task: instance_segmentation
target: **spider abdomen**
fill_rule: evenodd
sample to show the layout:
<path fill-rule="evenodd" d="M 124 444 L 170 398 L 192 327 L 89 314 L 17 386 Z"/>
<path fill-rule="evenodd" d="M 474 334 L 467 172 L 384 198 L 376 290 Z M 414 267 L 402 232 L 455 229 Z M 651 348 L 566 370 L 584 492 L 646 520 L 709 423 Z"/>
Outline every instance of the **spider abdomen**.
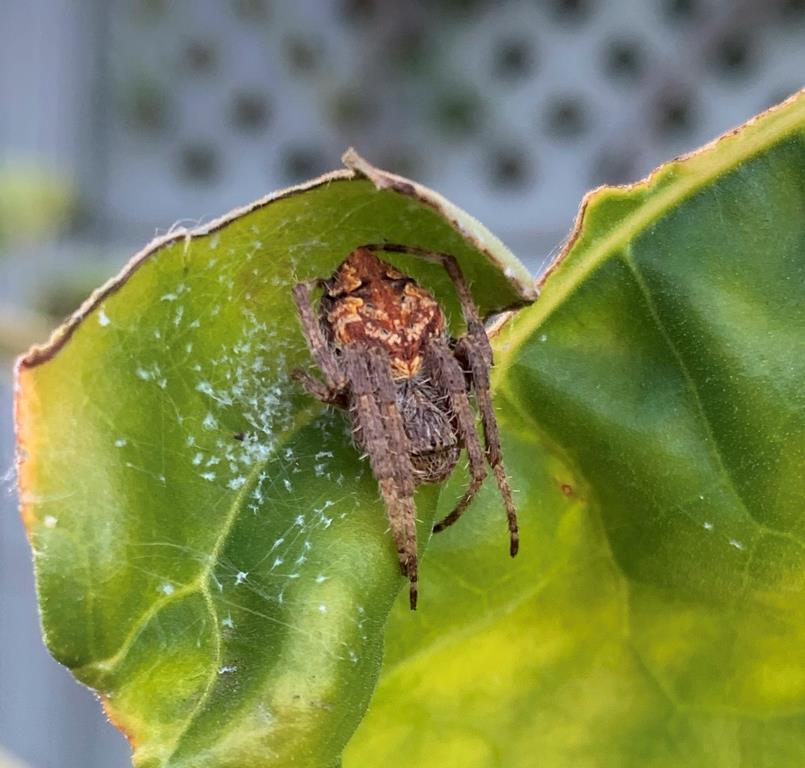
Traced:
<path fill-rule="evenodd" d="M 455 467 L 462 447 L 457 432 L 447 398 L 431 384 L 420 379 L 401 381 L 398 386 L 398 406 L 403 419 L 403 425 L 411 447 L 410 457 L 418 483 L 435 483 L 446 479 Z"/>

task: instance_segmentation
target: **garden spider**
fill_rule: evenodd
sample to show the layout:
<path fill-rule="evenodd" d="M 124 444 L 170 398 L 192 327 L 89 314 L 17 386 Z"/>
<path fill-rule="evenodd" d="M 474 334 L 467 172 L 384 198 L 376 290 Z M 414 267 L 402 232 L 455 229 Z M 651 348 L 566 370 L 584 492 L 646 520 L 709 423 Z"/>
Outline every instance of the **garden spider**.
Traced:
<path fill-rule="evenodd" d="M 508 517 L 511 557 L 517 554 L 519 542 L 518 525 L 511 491 L 502 462 L 498 427 L 491 402 L 489 376 L 493 350 L 456 259 L 449 254 L 396 244 L 369 244 L 354 249 L 329 279 L 320 278 L 296 284 L 293 294 L 307 343 L 325 381 L 296 369 L 292 375 L 308 393 L 323 402 L 346 409 L 351 416 L 355 443 L 368 457 L 385 504 L 402 572 L 410 581 L 410 608 L 417 608 L 417 559 L 414 492 L 418 484 L 439 482 L 448 477 L 456 465 L 462 448 L 467 448 L 471 481 L 453 511 L 433 527 L 434 533 L 444 530 L 460 517 L 478 491 L 487 474 L 486 463 L 492 468 Z M 448 337 L 444 312 L 431 294 L 406 275 L 374 255 L 380 251 L 409 254 L 441 263 L 454 284 L 468 330 L 459 340 Z M 483 426 L 486 450 L 481 445 L 468 392 L 474 391 Z M 316 316 L 312 304 L 312 289 L 324 288 Z"/>

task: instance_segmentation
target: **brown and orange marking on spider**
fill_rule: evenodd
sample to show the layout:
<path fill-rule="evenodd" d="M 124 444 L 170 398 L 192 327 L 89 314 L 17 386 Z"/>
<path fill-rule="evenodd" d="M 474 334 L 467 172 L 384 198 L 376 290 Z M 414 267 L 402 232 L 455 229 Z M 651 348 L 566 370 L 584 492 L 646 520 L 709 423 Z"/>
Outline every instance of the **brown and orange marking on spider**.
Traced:
<path fill-rule="evenodd" d="M 445 333 L 445 320 L 442 310 L 432 295 L 413 280 L 379 259 L 371 251 L 359 247 L 349 255 L 326 284 L 326 293 L 322 300 L 322 310 L 325 315 L 327 327 L 332 328 L 333 340 L 342 345 L 356 344 L 383 347 L 389 354 L 394 379 L 413 378 L 420 370 L 423 362 L 422 353 L 429 341 Z"/>

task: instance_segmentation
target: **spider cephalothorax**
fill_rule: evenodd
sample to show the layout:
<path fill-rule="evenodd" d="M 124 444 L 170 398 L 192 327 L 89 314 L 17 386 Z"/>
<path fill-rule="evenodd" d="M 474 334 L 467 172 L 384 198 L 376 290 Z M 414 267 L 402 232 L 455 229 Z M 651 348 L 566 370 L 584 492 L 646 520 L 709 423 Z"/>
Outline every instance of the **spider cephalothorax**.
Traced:
<path fill-rule="evenodd" d="M 453 511 L 432 529 L 437 533 L 457 520 L 478 491 L 486 475 L 487 462 L 493 471 L 507 511 L 512 557 L 517 553 L 519 540 L 516 514 L 501 457 L 498 430 L 489 392 L 489 370 L 493 357 L 486 333 L 456 260 L 450 255 L 407 246 L 386 244 L 361 246 L 352 252 L 331 277 L 295 285 L 294 296 L 308 345 L 325 379 L 324 383 L 298 370 L 293 373 L 309 393 L 324 402 L 348 409 L 353 422 L 356 443 L 367 455 L 384 499 L 403 574 L 410 580 L 410 608 L 417 607 L 417 562 L 414 493 L 417 484 L 444 480 L 456 465 L 462 448 L 466 448 L 472 480 Z M 448 338 L 444 314 L 433 296 L 413 280 L 376 256 L 377 251 L 410 253 L 442 264 L 454 283 L 467 326 L 467 334 L 459 339 Z M 469 396 L 474 391 L 484 430 L 485 450 L 481 445 Z M 311 304 L 311 290 L 319 284 L 324 289 L 316 317 Z"/>

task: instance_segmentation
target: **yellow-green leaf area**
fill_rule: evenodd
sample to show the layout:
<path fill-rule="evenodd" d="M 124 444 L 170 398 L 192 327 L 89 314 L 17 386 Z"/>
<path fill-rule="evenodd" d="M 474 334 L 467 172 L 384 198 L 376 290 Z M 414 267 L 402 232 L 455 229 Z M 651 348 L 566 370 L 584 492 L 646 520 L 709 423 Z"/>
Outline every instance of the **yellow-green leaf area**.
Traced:
<path fill-rule="evenodd" d="M 440 587 L 412 622 L 398 601 L 387 631 L 387 659 L 371 708 L 345 754 L 345 768 L 369 765 L 433 767 L 660 768 L 791 768 L 805 764 L 805 359 L 805 98 L 802 94 L 691 156 L 671 163 L 635 187 L 597 190 L 585 200 L 577 229 L 545 282 L 539 302 L 517 314 L 496 338 L 495 398 L 503 432 L 504 453 L 521 514 L 521 556 L 511 565 L 500 559 L 502 512 L 491 487 L 456 527 L 433 541 L 422 569 L 423 581 Z M 456 490 L 449 486 L 439 504 L 447 510 Z"/>

